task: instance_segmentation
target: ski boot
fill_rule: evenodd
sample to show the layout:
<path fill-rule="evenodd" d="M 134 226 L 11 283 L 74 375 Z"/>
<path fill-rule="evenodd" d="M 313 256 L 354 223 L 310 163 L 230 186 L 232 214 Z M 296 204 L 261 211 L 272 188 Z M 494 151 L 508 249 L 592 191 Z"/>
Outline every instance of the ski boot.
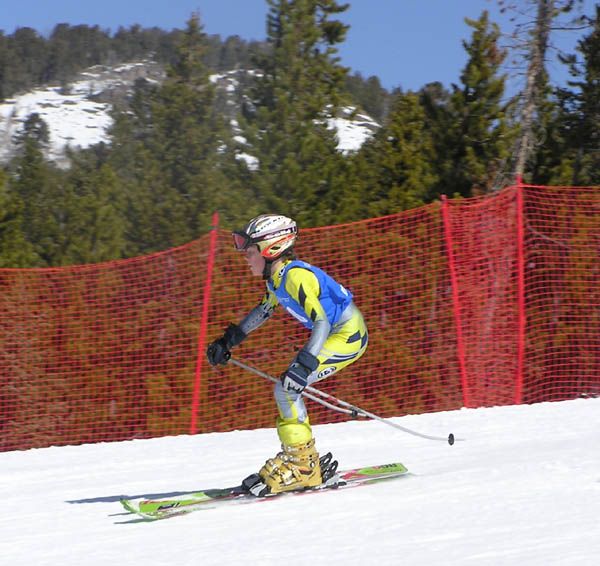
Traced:
<path fill-rule="evenodd" d="M 275 493 L 313 487 L 321 484 L 322 480 L 319 456 L 315 447 L 315 441 L 312 439 L 306 443 L 291 445 L 282 445 L 282 451 L 276 456 L 266 461 L 259 473 L 265 484 L 269 486 L 271 493 Z"/>
<path fill-rule="evenodd" d="M 273 458 L 268 460 L 258 474 L 253 474 L 247 477 L 242 483 L 242 490 L 260 497 L 283 492 L 314 488 L 319 486 L 332 487 L 336 485 L 338 478 L 336 474 L 338 463 L 329 452 L 320 458 L 314 447 L 314 438 L 307 443 L 290 446 L 282 445 L 282 451 Z"/>

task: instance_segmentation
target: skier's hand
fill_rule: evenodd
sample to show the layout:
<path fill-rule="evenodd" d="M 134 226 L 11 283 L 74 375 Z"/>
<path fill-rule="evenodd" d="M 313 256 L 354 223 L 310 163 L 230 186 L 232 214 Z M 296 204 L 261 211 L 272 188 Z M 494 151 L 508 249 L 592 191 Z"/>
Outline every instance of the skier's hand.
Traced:
<path fill-rule="evenodd" d="M 310 374 L 318 367 L 319 363 L 317 358 L 305 350 L 301 350 L 295 359 L 281 377 L 281 382 L 283 387 L 286 391 L 293 392 L 300 394 L 304 390 L 307 385 Z"/>
<path fill-rule="evenodd" d="M 212 342 L 208 347 L 206 352 L 209 363 L 213 366 L 220 364 L 225 365 L 229 360 L 231 356 L 231 352 L 227 346 L 227 343 L 224 337 L 222 337 Z"/>
<path fill-rule="evenodd" d="M 225 365 L 229 360 L 231 356 L 231 348 L 241 343 L 246 337 L 246 335 L 239 326 L 233 324 L 229 324 L 222 337 L 212 342 L 208 347 L 206 352 L 209 363 L 214 366 L 220 364 Z"/>

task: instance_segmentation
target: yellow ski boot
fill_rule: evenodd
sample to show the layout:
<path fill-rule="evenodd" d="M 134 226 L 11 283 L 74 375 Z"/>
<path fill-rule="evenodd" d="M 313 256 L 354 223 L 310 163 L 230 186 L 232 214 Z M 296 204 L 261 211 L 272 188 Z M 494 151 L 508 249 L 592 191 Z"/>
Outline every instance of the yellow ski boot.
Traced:
<path fill-rule="evenodd" d="M 269 487 L 270 493 L 277 493 L 313 487 L 322 484 L 322 478 L 319 457 L 315 447 L 315 442 L 314 438 L 307 442 L 290 445 L 282 445 L 282 451 L 266 462 L 259 472 L 259 475 L 265 484 Z"/>

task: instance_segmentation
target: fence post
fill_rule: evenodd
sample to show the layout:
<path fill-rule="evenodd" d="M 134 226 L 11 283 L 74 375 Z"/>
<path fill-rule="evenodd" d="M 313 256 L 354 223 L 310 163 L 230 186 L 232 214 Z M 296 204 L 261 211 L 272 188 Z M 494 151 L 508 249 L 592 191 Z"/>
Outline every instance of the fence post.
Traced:
<path fill-rule="evenodd" d="M 456 329 L 457 353 L 463 397 L 463 404 L 466 408 L 471 406 L 465 360 L 465 351 L 462 330 L 462 323 L 460 309 L 460 300 L 458 290 L 458 286 L 453 249 L 453 243 L 448 203 L 446 195 L 441 195 L 442 204 L 441 208 L 449 270 L 451 282 L 454 320 Z"/>
<path fill-rule="evenodd" d="M 517 346 L 517 362 L 515 392 L 515 404 L 522 404 L 525 343 L 526 316 L 525 309 L 525 275 L 524 208 L 523 187 L 520 175 L 518 176 L 516 190 L 516 207 L 517 269 L 517 297 L 518 319 Z"/>
<path fill-rule="evenodd" d="M 205 350 L 209 308 L 212 283 L 212 278 L 218 232 L 218 223 L 219 221 L 218 212 L 214 212 L 212 222 L 208 256 L 206 270 L 206 275 L 203 296 L 202 310 L 198 338 L 197 355 L 193 393 L 192 400 L 190 424 L 190 434 L 193 435 L 197 433 L 197 417 L 200 399 L 201 373 L 201 369 Z"/>

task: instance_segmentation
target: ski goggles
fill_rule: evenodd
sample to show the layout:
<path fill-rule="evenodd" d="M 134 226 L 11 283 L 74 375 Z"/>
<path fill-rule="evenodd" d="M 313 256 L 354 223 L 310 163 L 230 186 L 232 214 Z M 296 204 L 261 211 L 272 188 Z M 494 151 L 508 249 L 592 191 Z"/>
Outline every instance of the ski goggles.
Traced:
<path fill-rule="evenodd" d="M 232 235 L 233 236 L 234 248 L 238 251 L 245 251 L 249 246 L 253 244 L 252 240 L 246 233 L 242 232 L 233 232 Z"/>

